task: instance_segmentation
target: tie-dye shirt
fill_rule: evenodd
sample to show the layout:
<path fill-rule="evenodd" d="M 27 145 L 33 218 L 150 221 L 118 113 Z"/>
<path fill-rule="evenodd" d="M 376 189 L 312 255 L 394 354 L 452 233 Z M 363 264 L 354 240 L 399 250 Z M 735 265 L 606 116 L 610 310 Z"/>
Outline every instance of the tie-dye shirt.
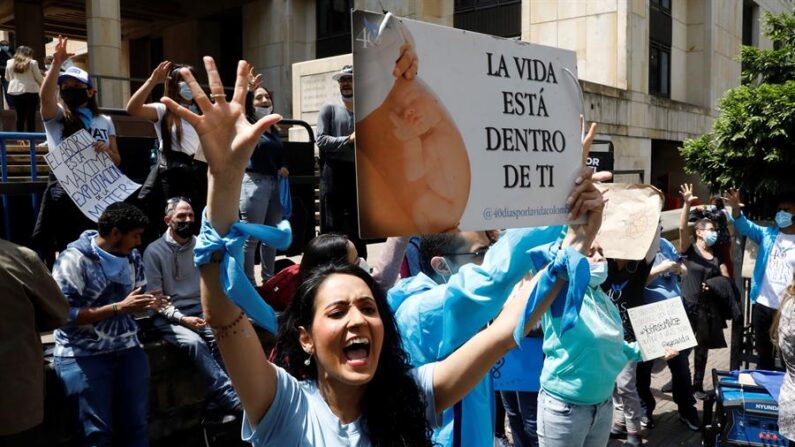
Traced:
<path fill-rule="evenodd" d="M 75 325 L 75 320 L 80 310 L 89 307 L 98 307 L 122 301 L 134 289 L 146 285 L 142 260 L 140 255 L 136 249 L 127 257 L 131 265 L 132 286 L 110 281 L 104 273 L 99 258 L 91 241 L 98 233 L 93 230 L 83 232 L 79 239 L 71 243 L 59 256 L 53 268 L 53 275 L 70 306 L 69 319 L 66 325 L 54 332 L 55 344 L 54 356 L 67 357 L 88 356 L 118 351 L 141 346 L 137 336 L 138 326 L 131 314 L 122 314 L 86 325 Z"/>

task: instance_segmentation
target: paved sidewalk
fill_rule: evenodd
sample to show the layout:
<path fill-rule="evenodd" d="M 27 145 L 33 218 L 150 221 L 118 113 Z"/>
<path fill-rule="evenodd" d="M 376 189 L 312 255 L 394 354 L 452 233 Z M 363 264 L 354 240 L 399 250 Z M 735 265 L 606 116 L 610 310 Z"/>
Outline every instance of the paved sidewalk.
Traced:
<path fill-rule="evenodd" d="M 684 424 L 679 421 L 676 404 L 673 402 L 671 394 L 666 394 L 659 391 L 661 386 L 665 384 L 670 378 L 670 373 L 667 367 L 658 373 L 652 375 L 652 390 L 657 402 L 654 417 L 656 425 L 653 429 L 644 431 L 644 446 L 652 447 L 687 446 L 701 446 L 702 438 L 701 432 L 690 431 Z M 729 369 L 730 348 L 710 350 L 704 385 L 705 390 L 712 390 L 711 372 L 713 368 L 725 370 Z M 623 445 L 623 441 L 613 440 L 607 446 L 612 447 L 618 447 Z M 727 328 L 724 332 L 728 344 L 731 339 L 731 330 Z M 702 415 L 702 402 L 698 400 L 696 405 L 700 416 Z M 693 366 L 693 355 L 691 352 L 690 359 L 691 374 Z"/>

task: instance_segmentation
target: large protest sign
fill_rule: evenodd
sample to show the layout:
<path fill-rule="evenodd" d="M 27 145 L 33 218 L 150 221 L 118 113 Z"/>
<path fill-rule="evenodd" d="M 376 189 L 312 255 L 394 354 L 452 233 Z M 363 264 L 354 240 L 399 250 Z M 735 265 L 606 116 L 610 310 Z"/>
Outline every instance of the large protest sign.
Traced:
<path fill-rule="evenodd" d="M 359 202 L 360 235 L 367 237 L 436 233 L 455 229 L 476 230 L 556 224 L 565 223 L 568 209 L 565 202 L 583 160 L 579 117 L 581 106 L 576 77 L 576 57 L 575 52 L 514 41 L 376 13 L 353 11 L 354 102 L 357 186 Z"/>
<path fill-rule="evenodd" d="M 616 184 L 598 185 L 608 200 L 605 206 L 603 221 L 596 239 L 601 246 L 605 257 L 616 259 L 637 260 L 644 259 L 655 237 L 658 233 L 663 199 L 662 193 L 652 185 Z"/>
<path fill-rule="evenodd" d="M 664 348 L 669 347 L 675 350 L 680 351 L 698 345 L 682 302 L 681 298 L 672 298 L 663 301 L 627 309 L 631 324 L 640 347 L 642 356 L 644 361 L 665 356 Z"/>
<path fill-rule="evenodd" d="M 122 173 L 105 152 L 97 152 L 94 148 L 95 141 L 87 131 L 82 130 L 66 138 L 56 147 L 49 149 L 49 153 L 44 157 L 51 170 L 69 196 L 84 214 L 93 221 L 97 221 L 107 206 L 115 202 L 123 201 L 141 186 L 132 181 Z"/>

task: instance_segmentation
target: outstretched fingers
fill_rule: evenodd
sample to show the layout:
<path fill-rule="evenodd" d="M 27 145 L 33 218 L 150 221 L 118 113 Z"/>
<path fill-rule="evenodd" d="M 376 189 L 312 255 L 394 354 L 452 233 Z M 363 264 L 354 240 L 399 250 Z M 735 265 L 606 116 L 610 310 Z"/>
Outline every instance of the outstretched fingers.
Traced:
<path fill-rule="evenodd" d="M 262 134 L 268 130 L 271 126 L 277 123 L 282 120 L 282 116 L 278 114 L 271 114 L 261 118 L 256 122 L 252 124 L 253 128 L 253 132 L 256 134 L 257 138 Z"/>
<path fill-rule="evenodd" d="M 212 107 L 212 103 L 207 96 L 189 69 L 182 67 L 179 71 L 181 77 L 188 85 L 193 95 L 193 99 L 199 108 L 203 113 L 207 113 Z"/>
<path fill-rule="evenodd" d="M 208 77 L 209 86 L 211 92 L 211 96 L 216 103 L 226 102 L 226 98 L 222 82 L 214 60 L 211 56 L 204 56 L 203 60 Z"/>
<path fill-rule="evenodd" d="M 166 97 L 162 97 L 161 101 L 167 108 L 169 110 L 192 125 L 194 128 L 198 126 L 201 121 L 201 117 L 200 117 L 188 109 L 180 105 L 174 101 L 170 98 Z M 205 96 L 205 100 L 207 99 Z"/>
<path fill-rule="evenodd" d="M 236 102 L 242 106 L 244 106 L 248 85 L 248 78 L 250 73 L 253 73 L 253 66 L 245 60 L 240 60 L 238 63 L 236 78 L 232 102 Z M 256 77 L 254 79 L 256 82 Z"/>

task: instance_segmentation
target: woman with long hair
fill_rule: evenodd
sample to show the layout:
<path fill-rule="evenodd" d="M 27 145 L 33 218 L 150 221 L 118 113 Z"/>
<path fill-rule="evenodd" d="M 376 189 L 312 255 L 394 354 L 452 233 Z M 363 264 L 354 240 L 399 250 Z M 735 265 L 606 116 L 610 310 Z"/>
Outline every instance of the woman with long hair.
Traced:
<path fill-rule="evenodd" d="M 38 92 L 43 80 L 37 61 L 33 57 L 33 49 L 23 45 L 18 47 L 14 57 L 9 60 L 5 72 L 5 78 L 8 82 L 8 95 L 14 96 L 14 103 L 17 116 L 16 132 L 35 132 L 35 114 L 39 100 Z"/>
<path fill-rule="evenodd" d="M 200 112 L 193 99 L 191 90 L 180 74 L 181 67 L 193 72 L 193 68 L 187 65 L 174 64 L 169 61 L 163 61 L 155 68 L 150 76 L 128 101 L 126 109 L 131 116 L 142 118 L 152 122 L 158 139 L 158 149 L 159 153 L 157 167 L 157 186 L 161 189 L 164 198 L 180 196 L 188 197 L 197 213 L 201 213 L 206 203 L 207 177 L 207 165 L 203 155 L 201 143 L 193 126 L 170 111 L 160 102 L 145 103 L 155 87 L 164 82 L 164 96 L 185 107 Z"/>
<path fill-rule="evenodd" d="M 64 139 L 81 130 L 87 131 L 95 141 L 94 146 L 96 151 L 106 153 L 112 162 L 118 166 L 121 160 L 116 141 L 116 133 L 114 125 L 110 117 L 99 112 L 96 100 L 97 91 L 88 73 L 74 66 L 61 73 L 61 65 L 72 55 L 67 52 L 67 39 L 60 36 L 54 50 L 52 67 L 45 76 L 40 90 L 41 114 L 47 138 L 47 147 L 54 148 Z M 88 219 L 68 196 L 54 176 L 50 174 L 48 185 L 43 197 L 42 203 L 32 237 L 37 250 L 42 258 L 51 262 L 55 251 L 63 251 L 67 244 L 77 239 L 84 230 L 97 227 L 95 223 Z"/>
<path fill-rule="evenodd" d="M 239 202 L 242 221 L 273 226 L 282 220 L 283 214 L 280 199 L 280 179 L 289 175 L 285 160 L 284 148 L 276 126 L 272 126 L 261 135 L 245 171 L 242 190 Z M 246 118 L 252 123 L 274 112 L 272 92 L 261 85 L 261 75 L 255 75 L 253 71 L 249 74 L 248 93 L 246 99 Z M 264 284 L 274 274 L 275 249 L 261 243 L 260 251 L 261 279 Z M 259 242 L 253 237 L 246 242 L 244 250 L 244 266 L 246 275 L 251 283 L 256 285 L 254 274 L 255 251 Z"/>
<path fill-rule="evenodd" d="M 302 285 L 284 317 L 279 339 L 289 372 L 269 363 L 246 315 L 226 297 L 221 282 L 221 263 L 228 266 L 232 255 L 226 250 L 202 257 L 202 295 L 206 321 L 216 329 L 218 345 L 245 410 L 244 436 L 255 445 L 319 445 L 430 446 L 430 426 L 435 424 L 440 411 L 454 404 L 482 379 L 496 361 L 515 345 L 513 333 L 528 299 L 513 300 L 486 330 L 481 331 L 446 359 L 411 370 L 383 292 L 365 272 L 354 266 L 330 266 L 314 272 Z M 272 114 L 251 124 L 244 117 L 245 84 L 250 65 L 240 61 L 233 101 L 218 100 L 214 105 L 201 90 L 188 70 L 182 70 L 204 115 L 200 116 L 171 100 L 163 100 L 168 108 L 197 127 L 209 166 L 208 208 L 202 235 L 207 231 L 209 246 L 218 247 L 218 235 L 227 235 L 239 216 L 235 199 L 239 197 L 243 174 L 260 134 L 281 118 Z M 597 191 L 598 200 L 588 200 L 582 208 L 589 212 L 588 229 L 598 228 L 604 203 Z M 523 328 L 525 334 L 564 285 L 561 280 L 542 300 Z M 223 89 L 213 58 L 204 57 L 213 95 L 222 95 Z M 588 248 L 596 232 L 587 231 L 570 238 L 571 246 L 582 251 Z M 583 190 L 596 190 L 586 181 Z"/>
<path fill-rule="evenodd" d="M 683 184 L 680 188 L 680 193 L 684 199 L 679 228 L 680 244 L 679 251 L 683 254 L 686 271 L 682 276 L 683 301 L 695 333 L 698 344 L 694 349 L 694 364 L 693 383 L 694 395 L 702 401 L 706 396 L 703 390 L 703 382 L 709 350 L 726 346 L 725 341 L 715 328 L 716 320 L 719 316 L 714 302 L 708 299 L 706 281 L 720 275 L 728 278 L 730 276 L 725 262 L 713 247 L 718 239 L 717 227 L 713 221 L 708 219 L 700 219 L 695 223 L 694 230 L 695 242 L 691 242 L 688 226 L 688 220 L 691 206 L 698 198 L 694 196 L 692 184 Z"/>

